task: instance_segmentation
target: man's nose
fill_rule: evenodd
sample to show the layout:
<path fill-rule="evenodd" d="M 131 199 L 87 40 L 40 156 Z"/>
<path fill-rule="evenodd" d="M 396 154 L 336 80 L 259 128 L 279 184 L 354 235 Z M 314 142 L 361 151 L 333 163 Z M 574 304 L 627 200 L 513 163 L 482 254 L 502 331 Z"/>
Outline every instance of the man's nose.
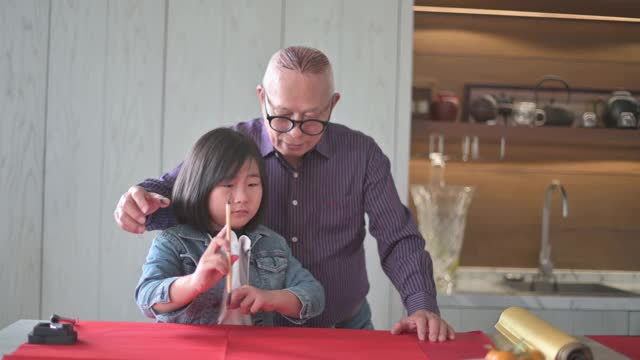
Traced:
<path fill-rule="evenodd" d="M 297 137 L 305 135 L 302 131 L 301 129 L 302 123 L 295 123 L 293 127 L 289 132 L 289 134 L 295 137 Z M 292 120 L 302 121 L 304 119 L 303 116 L 299 116 L 295 117 L 292 117 Z"/>

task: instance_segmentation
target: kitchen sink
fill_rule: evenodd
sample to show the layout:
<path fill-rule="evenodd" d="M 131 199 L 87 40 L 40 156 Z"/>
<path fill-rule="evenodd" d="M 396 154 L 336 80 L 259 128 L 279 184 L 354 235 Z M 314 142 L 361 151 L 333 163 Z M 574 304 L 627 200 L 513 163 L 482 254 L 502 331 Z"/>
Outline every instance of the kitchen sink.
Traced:
<path fill-rule="evenodd" d="M 578 295 L 583 296 L 587 295 L 600 296 L 640 296 L 639 294 L 623 290 L 598 283 L 588 283 L 558 282 L 557 283 L 549 282 L 514 280 L 504 279 L 504 284 L 518 292 L 551 295 L 573 296 Z"/>

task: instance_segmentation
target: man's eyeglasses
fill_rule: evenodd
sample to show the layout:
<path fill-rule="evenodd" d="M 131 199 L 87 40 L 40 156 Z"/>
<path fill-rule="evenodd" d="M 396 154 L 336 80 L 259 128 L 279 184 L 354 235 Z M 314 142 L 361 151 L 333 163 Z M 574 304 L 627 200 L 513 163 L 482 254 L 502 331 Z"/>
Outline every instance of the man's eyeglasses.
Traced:
<path fill-rule="evenodd" d="M 330 111 L 329 116 L 326 121 L 317 119 L 295 120 L 287 116 L 269 115 L 267 108 L 267 104 L 268 100 L 266 91 L 263 87 L 264 99 L 264 108 L 267 120 L 271 128 L 276 131 L 282 133 L 286 133 L 290 131 L 299 123 L 301 133 L 312 136 L 318 135 L 324 132 L 331 116 L 331 108 Z M 333 95 L 331 99 L 333 101 Z"/>

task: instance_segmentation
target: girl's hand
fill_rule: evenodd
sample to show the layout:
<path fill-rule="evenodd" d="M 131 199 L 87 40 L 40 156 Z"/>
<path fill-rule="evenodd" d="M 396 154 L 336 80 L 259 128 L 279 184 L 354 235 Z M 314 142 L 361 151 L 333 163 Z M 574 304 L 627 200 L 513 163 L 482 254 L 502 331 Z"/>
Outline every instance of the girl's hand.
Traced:
<path fill-rule="evenodd" d="M 230 308 L 233 309 L 240 308 L 242 313 L 247 314 L 254 314 L 260 311 L 270 312 L 276 310 L 279 301 L 277 292 L 267 290 L 259 289 L 249 285 L 245 285 L 232 292 Z"/>
<path fill-rule="evenodd" d="M 205 292 L 219 282 L 228 272 L 227 259 L 226 255 L 221 252 L 222 247 L 228 253 L 230 253 L 230 244 L 225 240 L 226 225 L 212 240 L 198 262 L 195 272 L 191 275 L 191 285 L 199 294 Z M 237 260 L 238 256 L 232 256 L 232 264 Z"/>
<path fill-rule="evenodd" d="M 300 318 L 300 313 L 302 304 L 298 297 L 288 290 L 267 290 L 259 289 L 249 285 L 245 285 L 232 291 L 230 309 L 235 309 L 240 308 L 242 313 L 247 314 L 254 314 L 260 311 L 269 312 L 275 311 L 283 315 L 295 318 Z"/>

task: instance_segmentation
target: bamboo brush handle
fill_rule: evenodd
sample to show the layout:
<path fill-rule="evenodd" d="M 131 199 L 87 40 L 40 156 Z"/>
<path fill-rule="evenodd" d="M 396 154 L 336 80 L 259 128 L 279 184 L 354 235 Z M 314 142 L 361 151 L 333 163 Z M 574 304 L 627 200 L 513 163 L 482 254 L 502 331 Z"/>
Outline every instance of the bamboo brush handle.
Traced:
<path fill-rule="evenodd" d="M 231 255 L 230 250 L 227 254 L 227 259 L 228 273 L 226 277 L 226 285 L 227 293 L 230 294 L 232 289 L 232 279 L 231 275 L 232 267 Z M 230 217 L 231 213 L 230 208 L 230 203 L 231 202 L 227 201 L 225 211 L 226 209 L 226 240 L 230 247 L 231 232 L 231 228 Z"/>

